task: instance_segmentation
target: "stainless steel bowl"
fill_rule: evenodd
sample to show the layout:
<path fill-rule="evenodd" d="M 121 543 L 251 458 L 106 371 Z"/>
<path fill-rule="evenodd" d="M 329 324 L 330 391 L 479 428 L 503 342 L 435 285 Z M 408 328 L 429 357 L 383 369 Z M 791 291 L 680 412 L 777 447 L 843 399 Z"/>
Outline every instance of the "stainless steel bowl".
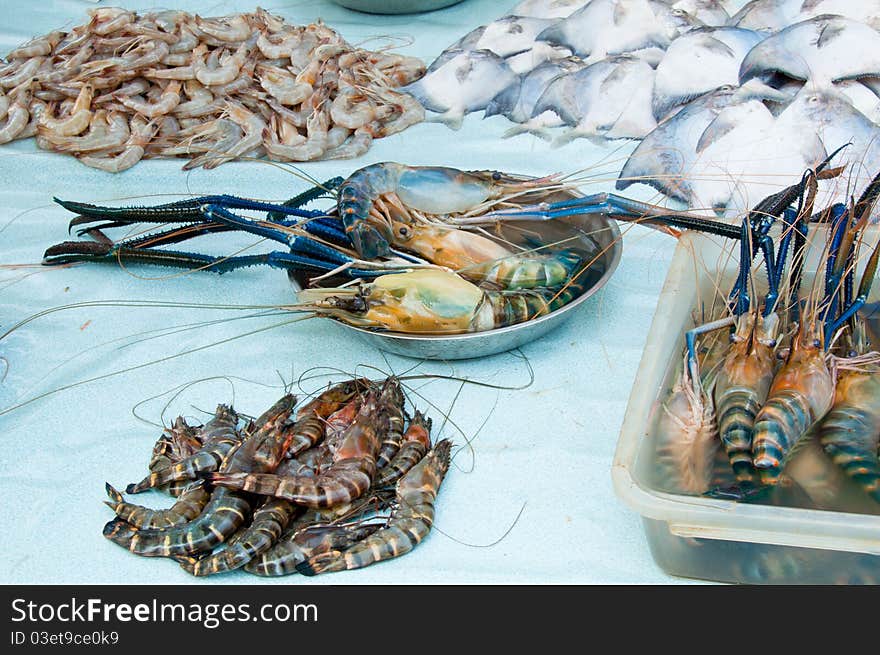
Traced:
<path fill-rule="evenodd" d="M 519 221 L 514 229 L 501 227 L 514 240 L 523 228 L 537 232 L 545 243 L 554 243 L 566 234 L 577 237 L 579 242 L 564 245 L 584 247 L 597 258 L 590 269 L 594 278 L 581 295 L 559 309 L 547 315 L 518 324 L 481 332 L 447 335 L 415 335 L 359 328 L 334 320 L 330 321 L 342 329 L 351 331 L 364 343 L 395 354 L 422 359 L 451 360 L 481 357 L 500 353 L 529 343 L 558 327 L 581 311 L 587 304 L 588 299 L 604 286 L 617 267 L 622 251 L 620 232 L 615 221 L 602 214 L 574 216 L 547 221 Z M 546 199 L 550 201 L 572 196 L 571 194 L 560 195 Z"/>
<path fill-rule="evenodd" d="M 463 0 L 332 0 L 334 3 L 350 9 L 367 13 L 382 14 L 400 14 L 425 12 L 446 7 L 460 2 Z"/>

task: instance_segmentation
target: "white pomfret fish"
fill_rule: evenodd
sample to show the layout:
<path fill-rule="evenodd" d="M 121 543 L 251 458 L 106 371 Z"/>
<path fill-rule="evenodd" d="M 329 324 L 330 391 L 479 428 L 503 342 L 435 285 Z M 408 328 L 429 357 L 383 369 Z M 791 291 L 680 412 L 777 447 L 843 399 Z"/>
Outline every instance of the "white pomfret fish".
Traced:
<path fill-rule="evenodd" d="M 880 29 L 880 0 L 753 0 L 731 16 L 729 24 L 754 30 L 777 31 L 796 23 L 823 15 L 834 15 L 841 16 L 865 23 L 876 29 Z"/>
<path fill-rule="evenodd" d="M 738 28 L 723 27 L 719 28 L 700 28 L 682 35 L 672 42 L 658 66 L 653 95 L 654 117 L 660 120 L 675 106 L 687 102 L 711 90 L 724 85 L 738 85 L 740 66 L 747 53 L 757 44 L 764 39 L 764 35 L 754 31 Z"/>
<path fill-rule="evenodd" d="M 622 54 L 651 47 L 666 48 L 679 35 L 702 24 L 684 11 L 673 9 L 659 0 L 593 0 L 589 4 L 544 30 L 537 39 L 568 47 L 577 55 L 585 57 L 590 64 L 611 55 Z"/>
<path fill-rule="evenodd" d="M 429 111 L 440 115 L 425 120 L 445 123 L 454 129 L 459 129 L 465 113 L 482 110 L 500 92 L 515 81 L 517 77 L 504 60 L 496 54 L 486 50 L 465 51 L 448 50 L 435 60 L 421 79 L 401 89 L 412 95 Z"/>
<path fill-rule="evenodd" d="M 623 190 L 635 183 L 644 183 L 675 199 L 694 205 L 694 190 L 692 184 L 692 174 L 699 156 L 697 148 L 705 131 L 725 108 L 757 98 L 772 97 L 779 99 L 787 97 L 765 85 L 755 82 L 739 87 L 726 85 L 705 94 L 685 105 L 676 113 L 668 117 L 646 136 L 629 157 L 616 182 L 616 189 Z"/>
<path fill-rule="evenodd" d="M 777 73 L 782 73 L 795 79 L 808 80 L 815 86 L 827 85 L 840 80 L 880 75 L 880 33 L 860 22 L 839 16 L 821 16 L 794 24 L 768 37 L 755 46 L 745 57 L 740 68 L 740 83 L 745 82 L 752 78 Z"/>
<path fill-rule="evenodd" d="M 563 125 L 562 121 L 555 113 L 549 112 L 544 115 L 533 117 L 532 115 L 536 104 L 550 83 L 557 78 L 584 68 L 583 61 L 575 57 L 545 62 L 538 66 L 502 91 L 486 106 L 485 117 L 499 114 L 503 115 L 513 122 L 522 124 L 522 127 L 514 128 L 503 136 L 509 136 L 523 132 L 532 132 L 546 137 L 545 128 Z"/>

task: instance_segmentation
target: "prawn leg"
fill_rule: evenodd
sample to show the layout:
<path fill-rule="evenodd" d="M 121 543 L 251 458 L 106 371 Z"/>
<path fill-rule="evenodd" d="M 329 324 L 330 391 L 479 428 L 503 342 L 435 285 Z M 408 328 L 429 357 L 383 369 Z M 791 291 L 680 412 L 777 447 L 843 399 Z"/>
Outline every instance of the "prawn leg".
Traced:
<path fill-rule="evenodd" d="M 325 273 L 342 268 L 340 272 L 350 277 L 369 278 L 383 274 L 382 270 L 368 270 L 350 267 L 353 260 L 331 261 L 294 253 L 274 252 L 256 255 L 247 255 L 231 257 L 211 256 L 188 252 L 142 248 L 128 248 L 115 245 L 95 242 L 63 242 L 46 250 L 43 261 L 44 265 L 56 265 L 80 261 L 112 263 L 132 262 L 194 270 L 205 270 L 218 273 L 223 273 L 252 266 L 264 265 L 285 270 L 300 270 Z"/>
<path fill-rule="evenodd" d="M 309 218 L 326 215 L 323 211 L 302 209 L 298 206 L 262 202 L 229 195 L 214 195 L 194 198 L 153 206 L 110 207 L 53 198 L 55 202 L 71 212 L 79 214 L 81 218 L 73 219 L 70 227 L 97 220 L 113 221 L 120 225 L 145 222 L 154 223 L 167 223 L 205 220 L 205 208 L 212 206 L 228 209 L 249 210 L 265 212 L 276 212 L 285 216 L 294 216 Z"/>

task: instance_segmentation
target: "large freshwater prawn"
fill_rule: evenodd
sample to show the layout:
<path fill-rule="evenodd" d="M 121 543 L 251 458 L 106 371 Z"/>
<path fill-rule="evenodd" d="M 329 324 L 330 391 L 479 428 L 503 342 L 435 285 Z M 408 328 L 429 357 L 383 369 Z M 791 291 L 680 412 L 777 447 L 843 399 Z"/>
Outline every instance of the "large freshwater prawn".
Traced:
<path fill-rule="evenodd" d="M 492 232 L 494 226 L 596 213 L 646 223 L 667 231 L 677 228 L 694 228 L 735 239 L 739 233 L 732 226 L 607 194 L 577 197 L 572 183 L 557 175 L 530 178 L 493 171 L 464 171 L 448 167 L 414 166 L 386 162 L 361 168 L 345 179 L 335 178 L 302 193 L 281 205 L 228 196 L 207 196 L 150 207 L 105 207 L 58 199 L 62 206 L 81 215 L 70 224 L 97 240 L 64 242 L 46 250 L 44 264 L 62 264 L 79 261 L 134 262 L 222 272 L 263 264 L 313 276 L 309 284 L 321 286 L 304 290 L 298 302 L 286 308 L 330 316 L 352 324 L 407 333 L 455 333 L 486 330 L 524 321 L 552 312 L 581 294 L 594 278 L 590 271 L 603 251 L 580 237 L 568 237 L 569 243 L 544 243 L 527 236 L 524 243 L 513 243 Z M 163 248 L 201 235 L 239 230 L 286 245 L 288 252 L 219 257 Z M 161 226 L 160 230 L 113 242 L 102 231 L 138 223 Z M 303 209 L 304 205 L 328 194 L 336 195 L 335 207 L 328 210 Z M 359 280 L 357 289 L 322 284 L 327 277 L 341 281 Z M 265 212 L 265 218 L 255 219 L 242 216 L 239 211 Z"/>

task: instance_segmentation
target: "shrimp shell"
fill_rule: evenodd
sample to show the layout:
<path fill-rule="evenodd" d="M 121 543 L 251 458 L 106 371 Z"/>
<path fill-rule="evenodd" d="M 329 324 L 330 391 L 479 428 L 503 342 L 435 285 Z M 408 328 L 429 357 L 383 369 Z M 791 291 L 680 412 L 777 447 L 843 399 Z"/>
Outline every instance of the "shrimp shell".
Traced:
<path fill-rule="evenodd" d="M 162 529 L 185 523 L 194 519 L 202 512 L 210 498 L 210 494 L 201 483 L 195 483 L 184 490 L 171 508 L 161 510 L 151 509 L 146 507 L 125 502 L 121 493 L 107 483 L 106 491 L 111 500 L 105 501 L 106 505 L 112 509 L 119 519 L 125 521 L 135 528 L 140 529 Z"/>
<path fill-rule="evenodd" d="M 373 396 L 365 400 L 355 421 L 348 429 L 332 465 L 318 476 L 305 476 L 283 477 L 266 473 L 228 472 L 221 471 L 210 476 L 210 480 L 214 485 L 285 499 L 312 508 L 327 508 L 348 503 L 360 497 L 370 488 L 376 469 L 376 453 L 379 447 L 379 431 L 383 422 L 377 410 L 378 400 Z"/>
<path fill-rule="evenodd" d="M 414 549 L 429 533 L 433 525 L 435 512 L 434 503 L 441 484 L 449 467 L 451 440 L 443 439 L 428 454 L 397 482 L 396 505 L 385 527 L 344 550 L 334 550 L 314 556 L 296 566 L 297 571 L 309 576 L 327 572 L 357 569 L 405 554 Z"/>
<path fill-rule="evenodd" d="M 170 466 L 152 471 L 150 475 L 139 482 L 128 486 L 126 492 L 132 494 L 177 481 L 195 479 L 199 473 L 217 470 L 231 450 L 241 442 L 241 436 L 236 428 L 238 417 L 232 408 L 223 404 L 219 404 L 211 420 L 199 431 L 203 445 L 198 452 Z"/>
<path fill-rule="evenodd" d="M 739 481 L 754 481 L 756 472 L 752 464 L 751 456 L 754 421 L 766 399 L 773 379 L 774 360 L 773 349 L 754 335 L 754 320 L 751 315 L 746 319 L 749 323 L 745 329 L 745 338 L 740 338 L 732 343 L 716 378 L 714 396 L 720 437 L 736 476 Z"/>
<path fill-rule="evenodd" d="M 752 452 L 753 462 L 764 484 L 776 484 L 783 468 L 785 457 L 792 447 L 816 421 L 826 414 L 831 407 L 834 397 L 835 382 L 826 362 L 825 355 L 819 342 L 807 343 L 808 339 L 801 332 L 795 339 L 787 361 L 775 376 L 768 393 L 767 401 L 755 417 Z"/>
<path fill-rule="evenodd" d="M 295 513 L 296 509 L 292 503 L 279 499 L 269 499 L 254 512 L 251 524 L 241 532 L 237 533 L 235 543 L 227 545 L 224 549 L 200 559 L 192 558 L 181 558 L 180 563 L 182 568 L 195 576 L 211 575 L 240 568 L 269 549 L 277 541 Z"/>
<path fill-rule="evenodd" d="M 821 445 L 833 462 L 843 470 L 845 474 L 857 482 L 868 495 L 876 501 L 880 502 L 880 405 L 880 372 L 865 372 L 843 371 L 837 381 L 834 404 L 819 424 L 817 430 Z"/>

